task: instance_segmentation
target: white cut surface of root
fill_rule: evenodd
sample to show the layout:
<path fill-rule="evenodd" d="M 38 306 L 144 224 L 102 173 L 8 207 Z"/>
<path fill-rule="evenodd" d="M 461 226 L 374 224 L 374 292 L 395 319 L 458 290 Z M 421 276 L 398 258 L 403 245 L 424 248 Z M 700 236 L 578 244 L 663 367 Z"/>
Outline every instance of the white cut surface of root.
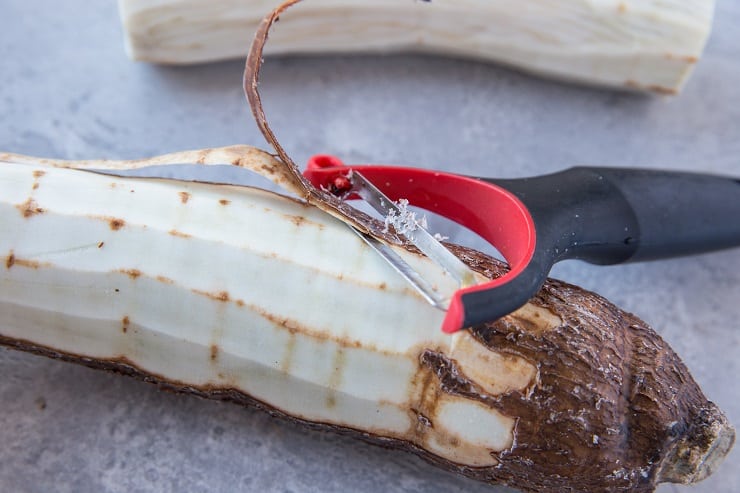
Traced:
<path fill-rule="evenodd" d="M 548 2 L 540 0 L 436 0 L 429 2 L 410 0 L 375 0 L 364 2 L 348 0 L 306 0 L 290 12 L 271 36 L 267 52 L 273 54 L 299 53 L 414 52 L 436 53 L 499 62 L 536 74 L 596 85 L 673 94 L 680 90 L 701 56 L 712 27 L 715 0 L 565 0 Z M 261 19 L 281 2 L 277 0 L 118 0 L 127 51 L 133 59 L 159 63 L 184 64 L 243 57 Z"/>
<path fill-rule="evenodd" d="M 274 161 L 267 153 L 246 148 L 227 148 L 128 162 L 98 161 L 75 162 L 47 160 L 7 154 L 0 155 L 0 307 L 0 336 L 99 361 L 120 361 L 167 381 L 186 382 L 190 387 L 234 389 L 294 417 L 312 422 L 361 429 L 379 436 L 406 440 L 449 460 L 474 466 L 496 465 L 494 454 L 512 445 L 515 421 L 476 401 L 449 395 L 435 404 L 438 415 L 434 429 L 420 429 L 412 409 L 423 409 L 424 389 L 418 359 L 425 348 L 453 354 L 452 339 L 440 331 L 443 313 L 429 305 L 341 222 L 305 203 L 258 189 L 167 180 L 125 178 L 62 168 L 75 167 L 112 170 L 173 162 L 200 155 L 202 164 L 231 156 L 241 149 L 240 165 L 269 174 Z M 435 264 L 424 257 L 397 248 L 403 259 L 435 285 L 454 290 L 454 282 Z M 500 356 L 504 369 L 515 363 L 517 371 L 499 377 L 497 391 L 527 387 L 536 372 L 532 364 Z"/>

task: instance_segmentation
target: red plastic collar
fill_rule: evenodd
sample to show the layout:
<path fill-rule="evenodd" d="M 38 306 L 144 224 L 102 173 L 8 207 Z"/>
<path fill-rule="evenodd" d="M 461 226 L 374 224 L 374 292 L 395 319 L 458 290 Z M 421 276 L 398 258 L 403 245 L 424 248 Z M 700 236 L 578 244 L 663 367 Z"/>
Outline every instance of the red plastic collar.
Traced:
<path fill-rule="evenodd" d="M 492 289 L 504 284 L 516 277 L 526 268 L 535 251 L 536 238 L 534 221 L 524 204 L 509 191 L 486 181 L 454 174 L 415 168 L 373 165 L 363 166 L 347 166 L 338 158 L 328 155 L 316 155 L 309 160 L 304 176 L 316 187 L 328 189 L 343 182 L 350 170 L 357 170 L 392 200 L 407 199 L 410 204 L 441 215 L 474 231 L 498 250 L 508 262 L 510 269 L 505 275 L 485 283 L 456 291 L 451 300 L 442 328 L 445 333 L 452 333 L 463 328 L 465 309 L 461 298 L 464 294 Z"/>

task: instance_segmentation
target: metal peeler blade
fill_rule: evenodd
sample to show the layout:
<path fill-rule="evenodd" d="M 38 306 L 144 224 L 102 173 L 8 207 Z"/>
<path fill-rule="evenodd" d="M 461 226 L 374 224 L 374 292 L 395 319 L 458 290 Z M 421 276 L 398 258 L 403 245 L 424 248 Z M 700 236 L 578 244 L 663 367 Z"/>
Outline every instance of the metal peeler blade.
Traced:
<path fill-rule="evenodd" d="M 395 218 L 396 231 L 441 267 L 458 282 L 458 287 L 468 287 L 476 284 L 474 272 L 453 254 L 422 225 L 416 220 L 415 216 L 385 195 L 359 172 L 353 172 L 349 178 L 352 185 L 351 192 L 355 193 L 366 202 L 384 218 Z M 374 249 L 420 292 L 433 305 L 444 310 L 449 306 L 449 297 L 443 298 L 435 291 L 407 264 L 389 248 L 368 235 L 361 234 L 362 238 Z"/>
<path fill-rule="evenodd" d="M 388 246 L 376 239 L 372 236 L 353 227 L 349 226 L 352 230 L 388 263 L 397 272 L 413 287 L 421 294 L 423 298 L 436 308 L 445 311 L 449 308 L 451 296 L 445 296 L 435 289 L 415 270 L 410 266 L 395 252 Z"/>

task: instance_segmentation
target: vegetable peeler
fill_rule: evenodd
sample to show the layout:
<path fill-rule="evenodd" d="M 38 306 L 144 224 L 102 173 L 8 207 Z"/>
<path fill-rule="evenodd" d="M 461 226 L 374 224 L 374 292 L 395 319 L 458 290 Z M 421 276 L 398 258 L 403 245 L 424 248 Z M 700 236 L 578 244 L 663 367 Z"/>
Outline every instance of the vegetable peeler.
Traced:
<path fill-rule="evenodd" d="M 498 319 L 520 308 L 542 287 L 554 263 L 567 259 L 580 259 L 594 264 L 605 265 L 669 258 L 740 246 L 740 179 L 684 172 L 621 168 L 577 167 L 548 175 L 517 179 L 477 178 L 424 169 L 381 165 L 346 166 L 339 158 L 318 154 L 310 159 L 304 175 L 312 184 L 346 200 L 364 199 L 414 245 L 442 266 L 459 281 L 460 287 L 448 300 L 437 298 L 408 266 L 400 266 L 391 249 L 367 234 L 360 234 L 437 307 L 447 311 L 441 330 L 447 333 Z M 500 277 L 481 284 L 474 284 L 472 272 L 424 228 L 405 207 L 406 203 L 441 215 L 474 231 L 498 250 L 509 264 L 509 271 Z"/>

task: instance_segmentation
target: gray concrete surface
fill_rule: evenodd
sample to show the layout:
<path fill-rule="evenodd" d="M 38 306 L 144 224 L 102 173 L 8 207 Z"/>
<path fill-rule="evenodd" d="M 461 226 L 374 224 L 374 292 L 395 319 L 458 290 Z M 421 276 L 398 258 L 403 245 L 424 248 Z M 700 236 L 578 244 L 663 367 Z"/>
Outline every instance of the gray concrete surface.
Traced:
<path fill-rule="evenodd" d="M 431 57 L 289 58 L 269 61 L 264 73 L 263 96 L 278 134 L 299 162 L 316 152 L 332 152 L 351 162 L 376 161 L 419 165 L 489 176 L 521 176 L 552 171 L 576 164 L 661 167 L 740 174 L 740 5 L 732 0 L 719 0 L 715 31 L 704 58 L 682 96 L 675 98 L 645 97 L 570 86 L 531 78 L 500 67 Z M 160 392 L 147 384 L 0 348 L 0 492 L 227 492 L 234 491 L 301 492 L 384 491 L 388 492 L 501 491 L 439 471 L 407 454 L 391 452 L 339 436 L 303 430 L 250 409 Z M 243 143 L 265 146 L 242 97 L 240 61 L 185 68 L 159 67 L 132 63 L 125 58 L 114 2 L 2 0 L 0 11 L 0 150 L 63 158 L 138 157 L 181 149 Z M 600 293 L 650 322 L 682 356 L 709 397 L 726 410 L 733 423 L 740 423 L 740 249 L 688 259 L 606 268 L 570 263 L 558 267 L 554 274 Z M 693 488 L 662 486 L 660 492 L 740 492 L 740 452 L 735 450 L 715 476 Z"/>

